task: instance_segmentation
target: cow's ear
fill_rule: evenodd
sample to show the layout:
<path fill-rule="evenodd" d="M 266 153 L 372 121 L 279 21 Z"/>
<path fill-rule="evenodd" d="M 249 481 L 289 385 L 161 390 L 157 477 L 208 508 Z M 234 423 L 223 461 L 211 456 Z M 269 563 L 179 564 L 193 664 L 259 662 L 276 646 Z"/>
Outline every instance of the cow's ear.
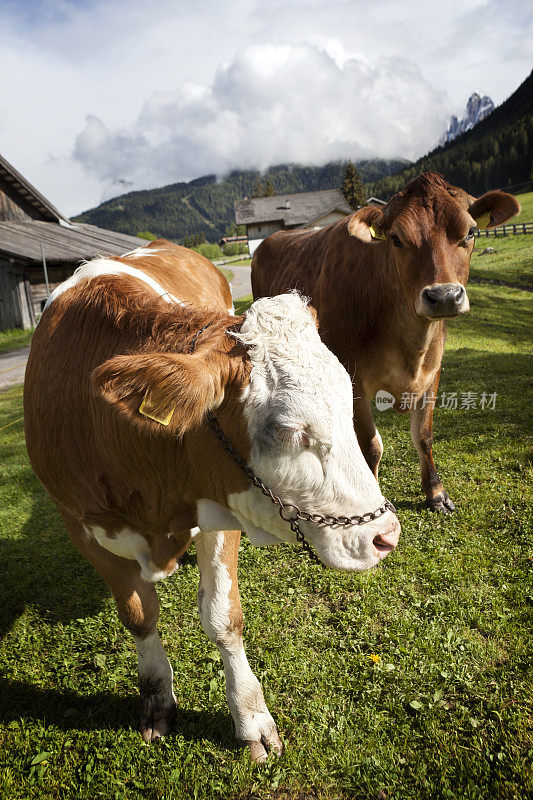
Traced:
<path fill-rule="evenodd" d="M 386 238 L 383 232 L 383 227 L 385 220 L 383 213 L 380 209 L 373 206 L 368 206 L 358 210 L 349 217 L 348 230 L 350 234 L 364 242 L 368 243 Z"/>
<path fill-rule="evenodd" d="M 469 213 L 476 221 L 479 227 L 483 229 L 496 226 L 502 224 L 520 212 L 521 208 L 519 203 L 513 195 L 500 191 L 490 191 L 478 198 L 469 208 Z"/>
<path fill-rule="evenodd" d="M 198 355 L 186 355 L 167 353 L 151 353 L 134 356 L 119 356 L 111 358 L 92 371 L 91 380 L 96 394 L 132 420 L 165 426 L 173 433 L 182 434 L 199 424 L 207 411 L 219 406 L 225 396 L 221 370 Z"/>

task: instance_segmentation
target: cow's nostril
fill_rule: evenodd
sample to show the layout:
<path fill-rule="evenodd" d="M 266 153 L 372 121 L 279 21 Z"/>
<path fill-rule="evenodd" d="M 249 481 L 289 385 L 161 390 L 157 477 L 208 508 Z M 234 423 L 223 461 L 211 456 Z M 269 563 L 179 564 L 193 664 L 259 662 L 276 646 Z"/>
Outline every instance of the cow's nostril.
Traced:
<path fill-rule="evenodd" d="M 458 286 L 454 292 L 453 295 L 453 299 L 456 305 L 458 305 L 462 302 L 465 291 L 463 286 Z"/>
<path fill-rule="evenodd" d="M 379 552 L 389 552 L 395 549 L 396 545 L 396 541 L 392 541 L 387 538 L 386 539 L 386 535 L 379 534 L 374 537 L 373 542 L 374 545 Z"/>
<path fill-rule="evenodd" d="M 442 299 L 438 290 L 425 289 L 423 292 L 423 296 L 426 301 L 431 305 L 435 305 Z"/>

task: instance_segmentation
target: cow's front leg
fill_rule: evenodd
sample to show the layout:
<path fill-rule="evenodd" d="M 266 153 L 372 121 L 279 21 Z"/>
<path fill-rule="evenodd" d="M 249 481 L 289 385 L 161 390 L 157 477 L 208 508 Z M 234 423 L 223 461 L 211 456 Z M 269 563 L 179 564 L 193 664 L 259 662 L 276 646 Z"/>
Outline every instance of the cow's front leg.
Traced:
<path fill-rule="evenodd" d="M 433 440 L 433 414 L 434 408 L 433 403 L 428 403 L 425 408 L 418 407 L 411 410 L 411 437 L 419 456 L 422 488 L 426 496 L 426 506 L 432 510 L 448 514 L 455 510 L 455 506 L 444 489 L 434 463 L 432 454 Z M 426 390 L 426 396 L 437 397 L 440 371 L 436 377 L 430 389 Z"/>
<path fill-rule="evenodd" d="M 227 700 L 235 725 L 236 737 L 248 747 L 253 761 L 260 763 L 266 760 L 268 750 L 281 754 L 282 746 L 275 724 L 265 703 L 262 690 L 248 663 L 243 644 L 243 618 L 237 580 L 237 565 L 240 531 L 224 532 L 203 532 L 196 539 L 197 556 L 200 573 L 198 604 L 202 625 L 207 635 L 218 647 L 224 664 Z"/>

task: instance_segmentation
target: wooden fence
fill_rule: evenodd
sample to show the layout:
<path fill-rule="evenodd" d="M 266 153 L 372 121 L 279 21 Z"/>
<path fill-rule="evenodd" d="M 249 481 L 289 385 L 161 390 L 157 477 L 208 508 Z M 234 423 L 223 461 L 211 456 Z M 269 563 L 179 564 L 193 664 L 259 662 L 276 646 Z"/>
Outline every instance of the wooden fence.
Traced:
<path fill-rule="evenodd" d="M 476 229 L 475 236 L 481 236 L 498 238 L 502 236 L 530 234 L 533 233 L 533 223 L 522 223 L 520 224 L 506 225 L 490 229 L 482 230 Z"/>

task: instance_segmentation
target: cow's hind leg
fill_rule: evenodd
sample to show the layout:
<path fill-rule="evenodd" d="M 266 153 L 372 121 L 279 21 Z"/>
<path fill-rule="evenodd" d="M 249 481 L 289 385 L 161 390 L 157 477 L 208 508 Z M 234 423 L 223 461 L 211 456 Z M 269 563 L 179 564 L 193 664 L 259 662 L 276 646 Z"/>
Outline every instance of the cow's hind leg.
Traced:
<path fill-rule="evenodd" d="M 115 598 L 120 619 L 133 636 L 138 654 L 138 672 L 141 701 L 141 733 L 144 741 L 150 741 L 168 733 L 174 723 L 176 712 L 176 701 L 172 688 L 172 669 L 163 648 L 156 626 L 159 613 L 159 604 L 155 587 L 141 578 L 141 568 L 137 562 L 116 556 L 100 546 L 75 518 L 62 512 L 63 519 L 73 543 L 95 568 L 106 582 Z"/>
<path fill-rule="evenodd" d="M 267 759 L 267 751 L 282 752 L 282 746 L 275 724 L 265 703 L 262 690 L 248 663 L 243 644 L 243 618 L 237 580 L 237 563 L 240 535 L 238 531 L 225 532 L 203 532 L 196 540 L 197 558 L 200 571 L 198 602 L 202 625 L 207 635 L 218 647 L 224 663 L 228 704 L 235 724 L 236 737 L 248 747 L 253 761 L 260 763 Z"/>
<path fill-rule="evenodd" d="M 366 461 L 377 481 L 378 477 L 379 466 L 383 452 L 383 445 L 381 437 L 375 425 L 370 405 L 363 393 L 358 387 L 354 387 L 354 426 L 360 448 Z"/>

